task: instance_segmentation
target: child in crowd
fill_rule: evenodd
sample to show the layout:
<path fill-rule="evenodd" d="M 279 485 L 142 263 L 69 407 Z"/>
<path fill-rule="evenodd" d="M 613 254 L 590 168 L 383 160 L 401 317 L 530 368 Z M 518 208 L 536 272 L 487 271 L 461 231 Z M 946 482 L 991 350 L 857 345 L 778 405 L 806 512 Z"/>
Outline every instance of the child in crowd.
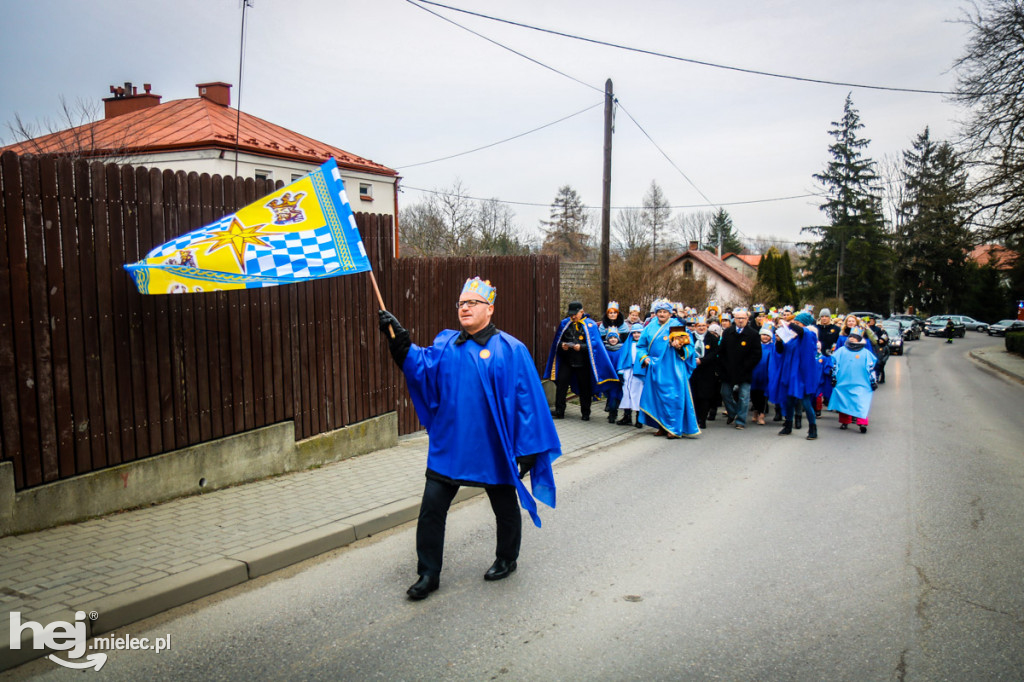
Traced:
<path fill-rule="evenodd" d="M 622 418 L 615 423 L 622 425 L 634 425 L 632 414 L 639 409 L 640 401 L 644 385 L 643 377 L 634 376 L 633 369 L 636 360 L 637 348 L 636 344 L 645 328 L 639 321 L 633 325 L 620 350 L 617 359 L 617 366 L 621 381 L 622 396 L 619 405 L 623 412 Z M 640 429 L 641 425 L 637 420 L 635 426 Z"/>
<path fill-rule="evenodd" d="M 604 346 L 613 367 L 618 367 L 619 361 L 619 357 L 622 352 L 622 346 L 620 342 L 618 330 L 614 328 L 607 329 L 604 339 Z M 621 383 L 612 382 L 613 386 L 608 390 L 607 395 L 605 410 L 608 414 L 607 419 L 608 423 L 615 423 L 618 414 L 618 410 L 622 395 Z"/>

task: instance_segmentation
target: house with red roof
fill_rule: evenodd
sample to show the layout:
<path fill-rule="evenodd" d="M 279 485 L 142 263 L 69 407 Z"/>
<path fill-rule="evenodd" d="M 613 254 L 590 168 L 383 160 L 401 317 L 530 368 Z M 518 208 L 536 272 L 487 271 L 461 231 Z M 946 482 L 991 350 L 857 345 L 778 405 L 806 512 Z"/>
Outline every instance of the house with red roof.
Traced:
<path fill-rule="evenodd" d="M 221 82 L 197 83 L 197 97 L 161 103 L 161 96 L 152 93 L 150 84 L 144 84 L 142 94 L 130 83 L 110 87 L 111 97 L 104 98 L 104 119 L 0 148 L 22 154 L 60 154 L 170 170 L 234 176 L 241 176 L 283 181 L 287 184 L 314 170 L 331 156 L 337 160 L 353 210 L 397 216 L 398 172 L 378 163 L 272 123 L 230 106 L 231 84 Z"/>
<path fill-rule="evenodd" d="M 738 254 L 730 252 L 722 256 L 722 261 L 734 269 L 752 279 L 756 280 L 758 269 L 762 256 L 759 254 Z"/>
<path fill-rule="evenodd" d="M 667 263 L 665 267 L 679 272 L 688 277 L 703 277 L 707 282 L 709 295 L 724 305 L 739 305 L 747 303 L 756 283 L 754 279 L 739 272 L 713 253 L 699 248 L 698 242 L 692 240 L 687 249 Z"/>
<path fill-rule="evenodd" d="M 1012 270 L 1019 256 L 1017 252 L 997 244 L 983 244 L 975 247 L 967 256 L 969 260 L 974 262 L 981 267 L 989 266 L 1000 271 L 1007 271 Z"/>

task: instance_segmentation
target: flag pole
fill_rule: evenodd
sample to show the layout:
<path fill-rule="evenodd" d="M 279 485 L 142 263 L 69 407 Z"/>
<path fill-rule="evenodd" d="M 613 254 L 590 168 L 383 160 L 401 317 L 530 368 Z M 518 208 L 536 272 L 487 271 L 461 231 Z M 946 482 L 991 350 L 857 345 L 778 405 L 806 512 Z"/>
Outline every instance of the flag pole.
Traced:
<path fill-rule="evenodd" d="M 383 300 L 374 274 L 372 269 L 368 270 L 368 271 L 373 289 L 381 310 L 387 310 Z M 388 330 L 391 338 L 395 338 L 395 333 L 393 328 L 389 325 Z"/>

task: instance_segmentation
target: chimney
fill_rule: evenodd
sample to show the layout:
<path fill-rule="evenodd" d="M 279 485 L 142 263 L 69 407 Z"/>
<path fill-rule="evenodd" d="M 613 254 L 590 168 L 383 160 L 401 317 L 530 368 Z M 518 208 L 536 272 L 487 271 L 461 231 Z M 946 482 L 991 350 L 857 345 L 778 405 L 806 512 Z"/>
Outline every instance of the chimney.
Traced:
<path fill-rule="evenodd" d="M 223 82 L 212 82 L 206 83 L 196 84 L 199 96 L 212 102 L 220 105 L 226 107 L 230 106 L 230 89 L 233 85 Z"/>
<path fill-rule="evenodd" d="M 131 82 L 125 82 L 123 87 L 110 86 L 111 97 L 103 99 L 105 119 L 110 119 L 125 114 L 159 105 L 162 97 L 151 93 L 151 85 L 147 83 L 143 85 L 144 93 L 139 94 Z"/>
<path fill-rule="evenodd" d="M 697 241 L 690 241 L 689 244 L 688 250 L 695 251 L 699 250 L 699 245 Z"/>

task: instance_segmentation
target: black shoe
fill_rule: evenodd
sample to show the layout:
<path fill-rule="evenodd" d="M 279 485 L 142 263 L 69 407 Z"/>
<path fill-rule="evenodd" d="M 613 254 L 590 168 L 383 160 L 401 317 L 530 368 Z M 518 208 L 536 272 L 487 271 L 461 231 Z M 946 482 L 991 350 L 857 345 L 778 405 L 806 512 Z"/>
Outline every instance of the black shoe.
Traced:
<path fill-rule="evenodd" d="M 839 428 L 842 430 L 847 430 L 848 428 L 848 424 L 847 424 L 843 423 L 845 424 L 840 424 Z"/>
<path fill-rule="evenodd" d="M 727 425 L 732 425 L 735 420 L 735 416 L 728 416 L 726 421 Z"/>
<path fill-rule="evenodd" d="M 495 581 L 503 579 L 507 577 L 516 570 L 517 566 L 516 561 L 510 561 L 498 558 L 485 573 L 484 579 L 490 581 Z"/>
<path fill-rule="evenodd" d="M 779 431 L 778 435 L 788 435 L 792 433 L 792 423 L 789 419 L 784 422 L 783 428 Z"/>
<path fill-rule="evenodd" d="M 639 429 L 643 427 L 643 424 L 639 421 L 639 417 L 638 420 L 633 424 L 635 428 Z"/>
<path fill-rule="evenodd" d="M 813 440 L 817 439 L 817 433 L 816 424 L 810 424 L 808 427 L 808 433 L 806 437 L 807 440 Z"/>
<path fill-rule="evenodd" d="M 795 415 L 795 418 L 794 427 L 797 431 L 802 429 L 802 415 L 797 414 L 799 415 Z"/>
<path fill-rule="evenodd" d="M 820 418 L 821 416 L 821 410 L 815 410 L 815 414 L 816 418 Z"/>
<path fill-rule="evenodd" d="M 860 433 L 864 434 L 865 433 L 867 432 L 867 426 L 863 425 L 860 425 L 859 427 Z"/>
<path fill-rule="evenodd" d="M 590 419 L 590 415 L 588 414 L 581 416 L 582 421 L 589 421 Z"/>
<path fill-rule="evenodd" d="M 716 415 L 713 413 L 707 417 L 707 421 L 715 421 L 716 419 Z"/>
<path fill-rule="evenodd" d="M 781 414 L 777 409 L 776 411 L 773 420 L 775 422 L 783 421 L 783 418 Z"/>
<path fill-rule="evenodd" d="M 615 424 L 617 415 L 614 413 L 610 413 L 606 421 L 610 424 Z"/>
<path fill-rule="evenodd" d="M 553 419 L 564 419 L 564 413 L 555 412 L 553 415 Z"/>
<path fill-rule="evenodd" d="M 439 578 L 436 576 L 422 575 L 416 583 L 407 590 L 407 594 L 411 600 L 421 600 L 426 598 L 430 592 L 437 590 L 439 587 Z"/>
<path fill-rule="evenodd" d="M 618 425 L 632 425 L 632 415 L 631 410 L 624 410 L 622 418 L 615 423 Z"/>
<path fill-rule="evenodd" d="M 698 423 L 699 428 L 702 429 L 702 430 L 707 428 L 706 422 L 702 422 L 704 421 Z"/>

